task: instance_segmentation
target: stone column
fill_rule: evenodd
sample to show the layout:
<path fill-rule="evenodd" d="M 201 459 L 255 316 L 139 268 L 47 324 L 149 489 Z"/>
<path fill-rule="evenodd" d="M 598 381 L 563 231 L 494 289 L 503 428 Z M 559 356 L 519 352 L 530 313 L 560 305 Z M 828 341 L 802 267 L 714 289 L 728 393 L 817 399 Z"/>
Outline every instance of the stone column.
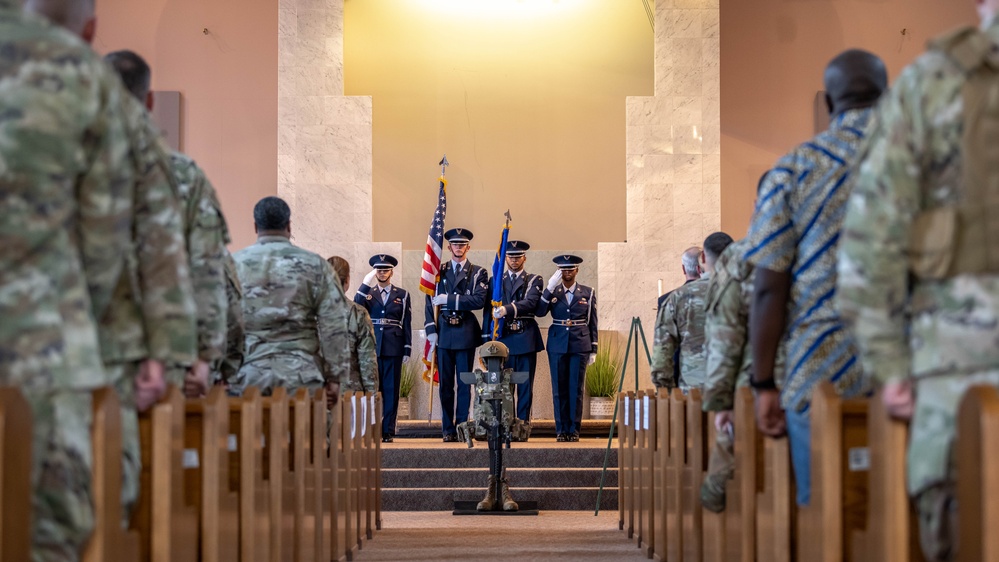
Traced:
<path fill-rule="evenodd" d="M 368 269 L 367 260 L 374 253 L 390 253 L 402 259 L 401 243 L 372 243 L 372 102 L 370 96 L 344 96 L 343 69 L 343 0 L 279 0 L 278 80 L 278 194 L 291 205 L 293 239 L 296 244 L 327 257 L 335 253 L 350 260 L 352 272 L 351 287 L 344 288 L 350 296 Z"/>
<path fill-rule="evenodd" d="M 658 278 L 667 291 L 683 283 L 679 256 L 685 248 L 701 244 L 706 236 L 720 227 L 720 151 L 719 0 L 657 0 L 655 8 L 655 96 L 629 97 L 626 102 L 627 122 L 627 242 L 599 244 L 599 297 L 602 329 L 628 330 L 632 316 L 641 317 L 650 347 L 653 337 Z M 651 386 L 646 367 L 640 375 L 641 386 Z M 633 379 L 624 383 L 627 388 L 634 384 Z"/>

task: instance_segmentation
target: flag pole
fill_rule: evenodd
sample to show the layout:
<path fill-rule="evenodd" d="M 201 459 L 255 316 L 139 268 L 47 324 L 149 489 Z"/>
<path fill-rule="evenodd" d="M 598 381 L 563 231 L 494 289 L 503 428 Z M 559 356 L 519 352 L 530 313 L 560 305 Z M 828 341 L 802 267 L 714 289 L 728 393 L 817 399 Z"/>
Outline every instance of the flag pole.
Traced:
<path fill-rule="evenodd" d="M 431 354 L 430 381 L 431 389 L 429 393 L 429 398 L 428 417 L 427 421 L 429 425 L 432 420 L 434 378 L 438 371 L 437 360 L 437 345 L 435 344 Z M 449 164 L 445 153 L 439 164 L 441 167 L 441 180 L 443 181 L 446 176 L 446 168 Z M 435 330 L 438 322 L 440 307 L 438 304 L 433 307 Z M 436 295 L 436 288 L 439 283 L 439 272 L 438 274 L 438 282 L 435 286 L 435 297 Z"/>

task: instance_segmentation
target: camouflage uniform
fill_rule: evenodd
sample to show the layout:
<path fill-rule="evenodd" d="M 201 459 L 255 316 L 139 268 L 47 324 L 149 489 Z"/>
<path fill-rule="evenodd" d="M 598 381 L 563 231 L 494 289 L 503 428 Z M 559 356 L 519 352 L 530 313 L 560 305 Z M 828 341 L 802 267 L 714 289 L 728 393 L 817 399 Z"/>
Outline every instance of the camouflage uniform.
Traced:
<path fill-rule="evenodd" d="M 224 257 L 224 269 L 226 280 L 227 313 L 226 318 L 226 353 L 215 375 L 215 379 L 228 382 L 234 379 L 242 365 L 244 360 L 245 336 L 245 326 L 242 308 L 243 290 L 237 274 L 235 261 L 230 253 L 226 251 Z"/>
<path fill-rule="evenodd" d="M 0 297 L 0 385 L 19 387 L 32 407 L 33 560 L 76 560 L 93 528 L 90 490 L 91 453 L 90 444 L 91 410 L 90 391 L 109 382 L 101 361 L 99 341 L 79 243 L 92 236 L 114 242 L 128 237 L 128 228 L 113 218 L 114 196 L 133 181 L 127 162 L 127 145 L 120 114 L 120 92 L 96 55 L 76 37 L 37 18 L 21 15 L 21 1 L 0 0 L 0 96 L 4 117 L 0 124 Z M 112 288 L 110 278 L 98 278 L 93 288 L 105 307 Z"/>
<path fill-rule="evenodd" d="M 234 254 L 238 275 L 244 291 L 243 308 L 246 330 L 246 359 L 231 389 L 237 394 L 250 385 L 258 386 L 266 396 L 274 387 L 283 386 L 292 391 L 300 387 L 315 389 L 328 383 L 349 379 L 350 355 L 347 330 L 349 306 L 339 281 L 329 264 L 318 255 L 295 246 L 284 236 L 261 236 L 255 244 Z"/>
<path fill-rule="evenodd" d="M 969 74 L 943 49 L 932 49 L 904 70 L 879 109 L 879 124 L 848 205 L 839 265 L 839 305 L 854 331 L 865 371 L 880 382 L 914 379 L 915 401 L 907 463 L 907 486 L 919 509 L 923 550 L 929 559 L 943 560 L 952 555 L 953 476 L 951 451 L 959 401 L 967 388 L 975 384 L 999 384 L 999 282 L 994 257 L 990 268 L 954 270 L 977 251 L 994 252 L 996 245 L 956 236 L 955 230 L 924 228 L 927 220 L 952 218 L 971 219 L 995 203 L 995 194 L 975 193 L 995 183 L 969 173 L 976 169 L 994 170 L 997 164 L 994 143 L 974 142 L 976 126 L 965 120 L 963 90 Z M 990 44 L 999 41 L 999 26 L 993 24 L 982 36 L 967 32 L 943 39 L 941 46 L 964 44 L 979 60 L 996 58 Z M 978 46 L 963 42 L 967 37 L 990 38 Z M 928 266 L 935 256 L 945 272 Z M 992 71 L 984 73 L 994 86 L 997 77 Z M 966 153 L 969 147 L 976 151 L 974 160 Z"/>
<path fill-rule="evenodd" d="M 179 192 L 184 220 L 184 237 L 190 264 L 191 280 L 197 312 L 197 328 L 198 358 L 214 369 L 218 368 L 225 354 L 227 335 L 226 331 L 228 302 L 226 291 L 227 282 L 224 267 L 226 251 L 227 226 L 215 190 L 202 169 L 190 157 L 175 151 L 170 151 L 170 162 L 171 170 Z M 174 369 L 170 375 L 171 382 L 179 385 L 183 383 L 184 371 Z M 161 140 L 161 148 L 168 150 Z"/>
<path fill-rule="evenodd" d="M 136 179 L 129 192 L 119 198 L 128 204 L 118 211 L 125 221 L 134 221 L 134 237 L 128 240 L 128 246 L 112 252 L 107 241 L 95 240 L 95 251 L 91 255 L 114 256 L 120 275 L 109 305 L 100 319 L 99 328 L 102 356 L 119 396 L 122 407 L 123 460 L 122 489 L 124 511 L 127 518 L 138 497 L 141 451 L 138 432 L 138 422 L 133 390 L 140 363 L 147 358 L 162 361 L 168 369 L 185 370 L 193 364 L 195 357 L 195 311 L 182 228 L 183 223 L 177 188 L 171 181 L 168 156 L 159 147 L 160 133 L 141 104 L 122 89 L 122 107 L 129 143 L 129 153 Z M 85 255 L 89 281 L 106 271 L 109 265 Z"/>
<path fill-rule="evenodd" d="M 377 393 L 379 388 L 378 379 L 377 357 L 375 350 L 375 338 L 373 326 L 366 308 L 351 301 L 348 319 L 348 336 L 351 355 L 350 364 L 349 378 L 341 380 L 341 391 L 348 390 Z"/>
<path fill-rule="evenodd" d="M 654 350 L 651 367 L 653 383 L 658 387 L 673 388 L 678 382 L 673 380 L 675 350 L 679 347 L 679 386 L 685 392 L 693 387 L 701 387 L 705 381 L 706 361 L 706 350 L 704 345 L 705 313 L 705 302 L 709 283 L 708 279 L 700 279 L 682 286 L 671 293 L 658 314 L 655 330 Z"/>
<path fill-rule="evenodd" d="M 709 283 L 706 304 L 705 343 L 707 347 L 706 370 L 702 409 L 707 412 L 733 410 L 736 388 L 748 386 L 752 365 L 751 349 L 748 334 L 749 309 L 754 289 L 755 268 L 743 257 L 750 244 L 744 239 L 733 243 L 719 256 Z M 716 435 L 716 443 L 710 454 L 708 473 L 701 487 L 702 505 L 715 512 L 724 510 L 725 484 L 732 476 L 735 467 L 733 434 L 720 430 Z M 783 381 L 783 349 L 779 349 L 774 370 L 775 380 L 779 387 Z"/>

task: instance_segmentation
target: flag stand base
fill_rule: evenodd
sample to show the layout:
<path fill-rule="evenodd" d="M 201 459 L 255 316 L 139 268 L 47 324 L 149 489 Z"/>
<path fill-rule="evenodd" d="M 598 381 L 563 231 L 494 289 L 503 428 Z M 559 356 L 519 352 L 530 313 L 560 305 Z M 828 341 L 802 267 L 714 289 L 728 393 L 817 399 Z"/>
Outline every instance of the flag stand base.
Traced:
<path fill-rule="evenodd" d="M 467 516 L 471 515 L 490 516 L 539 516 L 538 505 L 536 501 L 519 501 L 518 504 L 520 508 L 518 511 L 505 511 L 501 510 L 481 511 L 476 510 L 478 501 L 474 500 L 455 500 L 452 515 L 457 516 Z"/>

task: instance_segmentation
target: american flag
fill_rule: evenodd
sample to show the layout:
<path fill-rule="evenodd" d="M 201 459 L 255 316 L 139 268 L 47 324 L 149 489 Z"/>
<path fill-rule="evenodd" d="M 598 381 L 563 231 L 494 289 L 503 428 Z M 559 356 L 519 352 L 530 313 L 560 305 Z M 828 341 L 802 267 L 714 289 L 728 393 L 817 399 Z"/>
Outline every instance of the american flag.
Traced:
<path fill-rule="evenodd" d="M 440 278 L 440 270 L 442 255 L 443 237 L 446 213 L 446 186 L 447 182 L 443 174 L 439 179 L 440 185 L 437 206 L 430 227 L 423 263 L 420 284 L 420 290 L 430 297 L 435 296 L 438 282 Z M 425 366 L 424 380 L 428 382 L 439 382 L 439 377 L 434 365 L 433 357 L 435 345 L 428 340 L 424 343 L 423 362 Z"/>

